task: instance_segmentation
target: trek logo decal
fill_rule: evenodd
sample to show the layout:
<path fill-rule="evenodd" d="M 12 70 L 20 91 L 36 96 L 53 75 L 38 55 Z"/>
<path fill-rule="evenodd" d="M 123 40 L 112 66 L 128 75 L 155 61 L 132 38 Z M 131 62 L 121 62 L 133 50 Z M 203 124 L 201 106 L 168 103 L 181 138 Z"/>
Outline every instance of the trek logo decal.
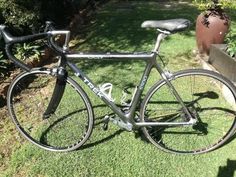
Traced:
<path fill-rule="evenodd" d="M 103 93 L 90 82 L 89 81 L 85 76 L 84 79 L 84 83 L 88 85 L 89 87 L 95 94 L 101 98 L 103 97 Z"/>

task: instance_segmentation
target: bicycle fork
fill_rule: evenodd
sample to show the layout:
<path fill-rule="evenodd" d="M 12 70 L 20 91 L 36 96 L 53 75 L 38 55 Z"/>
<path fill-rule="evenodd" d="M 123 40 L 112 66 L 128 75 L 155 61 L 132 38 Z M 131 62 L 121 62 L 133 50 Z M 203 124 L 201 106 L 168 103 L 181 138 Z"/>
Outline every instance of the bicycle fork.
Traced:
<path fill-rule="evenodd" d="M 64 93 L 65 88 L 66 86 L 66 82 L 65 78 L 67 77 L 67 73 L 64 68 L 54 68 L 52 69 L 51 70 L 51 75 L 55 76 L 56 77 L 56 81 L 52 96 L 46 109 L 44 113 L 43 114 L 43 119 L 46 119 L 50 117 L 55 112 L 57 108 L 60 103 L 61 100 Z"/>

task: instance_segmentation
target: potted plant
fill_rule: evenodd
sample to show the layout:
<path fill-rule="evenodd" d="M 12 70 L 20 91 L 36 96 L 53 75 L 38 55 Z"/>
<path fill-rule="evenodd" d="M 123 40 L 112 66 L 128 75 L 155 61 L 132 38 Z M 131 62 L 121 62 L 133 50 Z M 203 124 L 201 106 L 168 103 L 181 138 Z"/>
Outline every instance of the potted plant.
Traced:
<path fill-rule="evenodd" d="M 198 48 L 200 53 L 204 53 L 208 55 L 209 53 L 211 44 L 220 44 L 224 42 L 225 37 L 229 30 L 230 24 L 230 19 L 228 15 L 224 12 L 223 8 L 226 7 L 230 6 L 231 3 L 234 3 L 230 0 L 195 0 L 195 1 L 201 9 L 205 9 L 205 11 L 198 16 L 196 23 L 196 39 Z"/>
<path fill-rule="evenodd" d="M 229 55 L 236 60 L 236 35 L 234 35 L 232 31 L 231 31 L 226 39 L 227 46 L 226 47 L 226 51 L 228 54 Z"/>

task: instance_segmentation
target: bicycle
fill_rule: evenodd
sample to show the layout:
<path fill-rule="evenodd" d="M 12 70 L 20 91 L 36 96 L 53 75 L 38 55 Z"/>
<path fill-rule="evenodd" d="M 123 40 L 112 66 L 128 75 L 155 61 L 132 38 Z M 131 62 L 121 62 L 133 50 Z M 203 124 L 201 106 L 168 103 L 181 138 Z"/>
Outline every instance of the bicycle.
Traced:
<path fill-rule="evenodd" d="M 172 20 L 146 21 L 142 23 L 142 28 L 156 28 L 159 32 L 154 49 L 150 52 L 140 53 L 106 53 L 102 54 L 84 53 L 71 53 L 69 47 L 70 31 L 66 31 L 54 30 L 53 25 L 48 21 L 45 32 L 27 36 L 17 37 L 12 36 L 4 25 L 0 25 L 0 30 L 5 42 L 5 49 L 8 57 L 25 71 L 15 78 L 10 85 L 7 96 L 7 104 L 10 116 L 20 133 L 28 140 L 34 144 L 46 150 L 64 152 L 75 150 L 82 146 L 88 139 L 92 133 L 94 120 L 93 108 L 85 90 L 68 74 L 66 66 L 70 68 L 79 79 L 116 114 L 105 116 L 103 129 L 107 129 L 108 122 L 112 122 L 122 128 L 128 131 L 142 130 L 145 137 L 153 144 L 157 147 L 167 152 L 182 154 L 200 154 L 214 150 L 226 143 L 234 133 L 236 128 L 235 107 L 236 90 L 234 86 L 228 79 L 221 75 L 212 71 L 200 69 L 192 69 L 180 71 L 173 73 L 163 70 L 155 58 L 159 57 L 160 46 L 163 39 L 172 34 L 184 30 L 189 27 L 191 21 L 184 19 L 170 19 Z M 107 84 L 100 88 L 71 61 L 72 59 L 91 60 L 114 60 L 123 61 L 130 60 L 135 61 L 142 60 L 146 62 L 146 66 L 139 83 L 134 92 L 131 102 L 124 107 L 119 107 L 113 102 L 111 94 L 112 85 Z M 30 68 L 16 58 L 12 53 L 12 46 L 16 43 L 20 43 L 28 41 L 38 40 L 39 39 L 47 39 L 50 47 L 59 54 L 58 66 L 51 68 Z M 142 94 L 150 73 L 154 69 L 158 71 L 162 79 L 152 86 L 142 100 Z M 58 35 L 65 35 L 65 42 L 63 47 L 57 45 L 54 38 Z M 137 113 L 137 111 L 140 105 L 140 109 Z"/>

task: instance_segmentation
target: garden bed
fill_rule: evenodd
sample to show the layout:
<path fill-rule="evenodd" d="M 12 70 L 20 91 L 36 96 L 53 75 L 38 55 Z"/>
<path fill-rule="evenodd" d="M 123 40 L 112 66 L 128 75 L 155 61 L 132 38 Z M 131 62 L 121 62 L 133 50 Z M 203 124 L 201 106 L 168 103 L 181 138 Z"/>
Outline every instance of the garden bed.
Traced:
<path fill-rule="evenodd" d="M 12 80 L 16 75 L 20 73 L 20 71 L 21 70 L 17 69 L 13 71 L 9 74 L 1 78 L 0 79 L 0 108 L 6 105 L 6 97 L 8 88 Z"/>
<path fill-rule="evenodd" d="M 200 60 L 203 68 L 209 70 L 211 70 L 217 72 L 221 74 L 227 78 L 235 84 L 236 82 L 236 60 L 231 57 L 225 52 L 226 46 L 225 44 L 215 44 L 211 45 L 211 46 L 209 58 L 208 56 L 202 57 L 204 56 L 199 57 L 201 58 Z M 217 84 L 217 88 L 218 86 L 221 90 L 224 97 L 231 105 L 235 105 L 234 99 L 232 99 L 232 97 L 231 93 L 228 89 L 221 86 Z"/>
<path fill-rule="evenodd" d="M 208 62 L 220 73 L 235 83 L 236 83 L 236 60 L 230 56 L 225 52 L 226 48 L 226 45 L 224 44 L 213 44 L 211 47 L 210 54 Z"/>

